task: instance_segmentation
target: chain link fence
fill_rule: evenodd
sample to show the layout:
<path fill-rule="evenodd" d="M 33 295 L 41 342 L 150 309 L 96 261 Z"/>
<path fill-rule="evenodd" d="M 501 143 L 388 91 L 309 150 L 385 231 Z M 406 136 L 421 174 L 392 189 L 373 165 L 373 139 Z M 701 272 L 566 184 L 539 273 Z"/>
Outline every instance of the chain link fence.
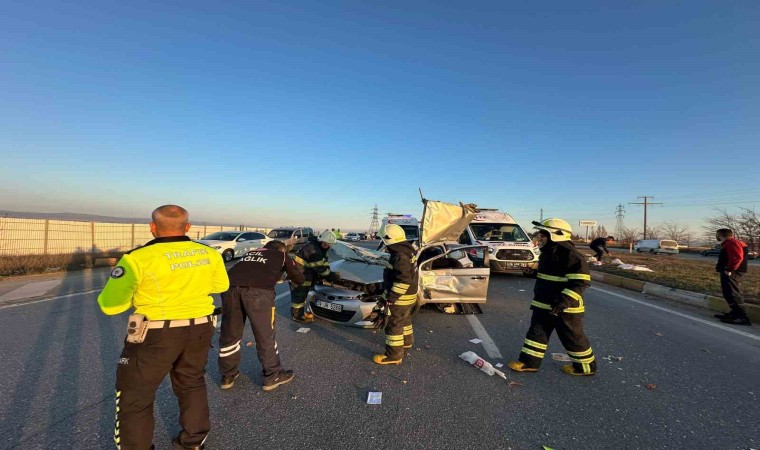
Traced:
<path fill-rule="evenodd" d="M 12 218 L 0 218 L 0 256 L 58 255 L 73 254 L 118 254 L 144 244 L 153 239 L 147 223 L 115 223 Z M 271 229 L 238 225 L 193 225 L 187 235 L 193 239 L 199 239 L 211 233 L 219 231 L 254 231 L 266 233 Z"/>

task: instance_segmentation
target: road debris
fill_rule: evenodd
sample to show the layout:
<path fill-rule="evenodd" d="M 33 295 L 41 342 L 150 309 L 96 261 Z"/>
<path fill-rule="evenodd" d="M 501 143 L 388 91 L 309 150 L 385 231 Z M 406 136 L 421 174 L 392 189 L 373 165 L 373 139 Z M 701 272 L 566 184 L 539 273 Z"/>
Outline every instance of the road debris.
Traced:
<path fill-rule="evenodd" d="M 495 367 L 499 368 L 503 367 L 504 364 L 502 363 L 498 363 L 494 365 L 496 366 Z"/>
<path fill-rule="evenodd" d="M 369 404 L 378 405 L 382 403 L 382 392 L 369 392 L 367 400 L 367 404 Z"/>
<path fill-rule="evenodd" d="M 478 344 L 482 342 L 484 342 L 480 339 L 474 338 L 476 339 L 472 339 L 468 341 L 474 344 Z"/>
<path fill-rule="evenodd" d="M 570 358 L 567 354 L 561 353 L 552 353 L 551 355 L 552 359 L 556 361 L 567 362 L 572 362 Z"/>
<path fill-rule="evenodd" d="M 431 349 L 432 347 L 432 345 L 428 344 L 427 344 L 423 347 L 426 349 Z"/>
<path fill-rule="evenodd" d="M 309 332 L 310 330 L 310 328 L 303 327 L 296 330 L 297 333 L 301 333 L 304 334 Z"/>
<path fill-rule="evenodd" d="M 611 362 L 614 361 L 623 361 L 624 358 L 623 357 L 607 355 L 607 356 L 602 358 L 603 360 L 607 360 Z"/>
<path fill-rule="evenodd" d="M 408 384 L 408 380 L 402 380 L 402 384 Z"/>
<path fill-rule="evenodd" d="M 526 290 L 524 289 L 518 289 L 518 292 L 526 292 Z"/>
<path fill-rule="evenodd" d="M 510 387 L 523 386 L 523 384 L 519 382 L 515 381 L 510 381 L 508 384 Z"/>
<path fill-rule="evenodd" d="M 254 346 L 254 342 L 252 341 L 248 341 L 246 344 L 247 347 L 251 347 Z"/>
<path fill-rule="evenodd" d="M 702 348 L 701 351 L 703 352 L 710 353 L 710 350 L 706 348 Z"/>
<path fill-rule="evenodd" d="M 649 390 L 655 390 L 657 387 L 657 385 L 655 384 L 647 384 L 646 387 Z"/>
<path fill-rule="evenodd" d="M 662 337 L 663 335 L 664 334 L 660 332 L 656 332 L 655 335 L 656 336 Z"/>
<path fill-rule="evenodd" d="M 506 375 L 501 371 L 495 368 L 488 362 L 483 359 L 474 352 L 469 351 L 459 355 L 459 358 L 464 360 L 470 363 L 470 364 L 491 376 L 495 374 L 506 380 Z"/>

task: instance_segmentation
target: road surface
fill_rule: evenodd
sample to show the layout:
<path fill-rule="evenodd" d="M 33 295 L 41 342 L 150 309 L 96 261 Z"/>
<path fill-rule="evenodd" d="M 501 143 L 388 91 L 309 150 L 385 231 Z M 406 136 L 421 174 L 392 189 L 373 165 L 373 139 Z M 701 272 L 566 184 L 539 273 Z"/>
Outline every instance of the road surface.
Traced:
<path fill-rule="evenodd" d="M 459 354 L 470 349 L 493 363 L 505 363 L 518 354 L 530 316 L 529 305 L 533 281 L 519 276 L 493 276 L 482 316 L 445 315 L 425 308 L 413 319 L 417 342 L 400 367 L 375 366 L 369 358 L 383 347 L 382 333 L 344 327 L 317 320 L 306 334 L 295 332 L 302 326 L 289 320 L 288 292 L 278 285 L 278 342 L 284 365 L 296 371 L 295 381 L 270 393 L 262 393 L 260 368 L 253 345 L 243 347 L 242 375 L 232 391 L 222 391 L 218 388 L 217 347 L 210 351 L 207 378 L 213 424 L 206 448 L 341 449 L 366 448 L 391 449 L 433 448 L 542 449 L 672 448 L 743 449 L 760 447 L 760 327 L 731 327 L 716 322 L 711 313 L 595 283 L 586 294 L 586 327 L 600 366 L 596 378 L 567 377 L 549 354 L 563 352 L 555 336 L 552 340 L 541 372 L 534 374 L 507 373 L 508 381 L 486 375 L 458 359 Z M 115 372 L 127 315 L 111 317 L 101 314 L 94 300 L 108 273 L 101 271 L 0 281 L 0 354 L 3 364 L 0 391 L 0 448 L 43 449 L 89 449 L 112 448 Z M 164 450 L 179 429 L 177 405 L 167 381 L 157 395 L 155 445 Z M 382 391 L 382 405 L 366 405 L 369 391 Z M 38 294 L 32 297 L 9 299 L 19 289 Z M 468 342 L 475 337 L 485 341 L 479 345 Z M 623 357 L 622 361 L 609 361 L 608 356 Z M 249 329 L 244 340 L 253 340 Z"/>

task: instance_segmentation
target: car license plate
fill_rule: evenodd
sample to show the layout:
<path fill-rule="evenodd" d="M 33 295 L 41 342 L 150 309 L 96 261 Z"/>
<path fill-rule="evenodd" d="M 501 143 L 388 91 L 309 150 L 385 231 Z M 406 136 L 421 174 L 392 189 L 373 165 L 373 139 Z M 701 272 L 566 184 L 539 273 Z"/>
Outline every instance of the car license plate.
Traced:
<path fill-rule="evenodd" d="M 338 304 L 330 303 L 322 301 L 316 301 L 316 306 L 326 309 L 338 312 L 342 312 L 342 305 Z"/>
<path fill-rule="evenodd" d="M 511 267 L 515 267 L 522 268 L 527 267 L 527 264 L 525 263 L 510 263 L 509 266 Z"/>

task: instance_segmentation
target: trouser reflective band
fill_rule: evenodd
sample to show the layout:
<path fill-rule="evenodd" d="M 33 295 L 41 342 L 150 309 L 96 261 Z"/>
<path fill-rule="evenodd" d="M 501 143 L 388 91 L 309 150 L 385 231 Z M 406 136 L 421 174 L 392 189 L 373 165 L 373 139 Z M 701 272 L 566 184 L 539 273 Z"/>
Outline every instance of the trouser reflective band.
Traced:
<path fill-rule="evenodd" d="M 115 411 L 116 409 L 115 418 L 114 441 L 117 449 L 120 449 L 120 443 L 119 420 L 119 415 L 118 417 L 119 410 L 119 406 L 121 391 L 117 390 L 115 396 Z"/>
<path fill-rule="evenodd" d="M 398 306 L 408 306 L 413 305 L 416 303 L 417 299 L 417 295 L 418 294 L 414 293 L 412 294 L 408 294 L 400 296 L 398 300 L 394 303 Z"/>
<path fill-rule="evenodd" d="M 573 273 L 569 273 L 571 274 L 566 274 L 567 279 L 584 280 L 589 281 L 591 280 L 591 276 L 587 274 Z"/>
<path fill-rule="evenodd" d="M 412 335 L 413 333 L 413 326 L 411 325 L 406 325 L 408 326 L 404 326 L 403 331 L 404 336 Z"/>
<path fill-rule="evenodd" d="M 237 341 L 236 343 L 226 347 L 220 348 L 219 353 L 219 357 L 226 357 L 240 351 L 240 342 L 242 341 Z"/>
<path fill-rule="evenodd" d="M 565 277 L 561 277 L 549 275 L 541 273 L 537 273 L 537 278 L 555 282 L 566 282 L 569 280 Z"/>
<path fill-rule="evenodd" d="M 533 340 L 525 338 L 524 343 L 530 346 L 540 350 L 545 350 L 549 347 L 548 346 L 547 344 L 543 344 Z"/>
<path fill-rule="evenodd" d="M 398 346 L 403 346 L 404 342 L 404 336 L 402 335 L 387 335 L 386 338 L 386 345 L 393 346 L 393 347 Z"/>
<path fill-rule="evenodd" d="M 305 307 L 305 302 L 301 303 L 295 303 L 291 304 L 291 307 L 296 309 L 300 309 Z"/>

